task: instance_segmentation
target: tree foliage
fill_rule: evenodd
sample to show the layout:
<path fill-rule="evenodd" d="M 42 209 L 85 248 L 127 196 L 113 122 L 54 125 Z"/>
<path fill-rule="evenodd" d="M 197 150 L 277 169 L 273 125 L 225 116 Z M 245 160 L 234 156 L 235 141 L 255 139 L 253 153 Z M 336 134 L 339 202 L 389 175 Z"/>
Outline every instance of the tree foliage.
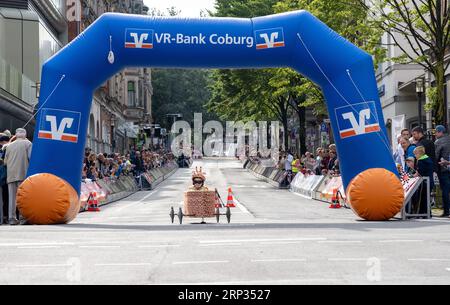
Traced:
<path fill-rule="evenodd" d="M 279 119 L 287 131 L 287 118 L 291 112 L 298 114 L 302 127 L 305 122 L 305 107 L 311 107 L 317 115 L 326 114 L 326 108 L 321 90 L 314 84 L 291 69 L 281 69 L 245 70 L 220 70 L 213 73 L 212 97 L 208 105 L 209 110 L 218 114 L 222 119 L 235 120 L 266 120 L 274 118 Z M 281 1 L 275 0 L 216 0 L 216 16 L 223 17 L 252 17 L 303 9 L 309 10 L 336 31 L 354 43 L 364 48 L 381 60 L 383 56 L 383 52 L 378 43 L 382 32 L 376 28 L 370 28 L 365 21 L 367 20 L 367 9 L 360 5 L 358 0 L 285 0 Z M 304 135 L 301 130 L 301 142 L 304 142 Z M 285 143 L 287 143 L 287 133 L 285 133 Z"/>
<path fill-rule="evenodd" d="M 445 103 L 444 99 L 445 81 L 445 72 L 449 67 L 450 61 L 445 62 L 445 58 L 449 50 L 450 40 L 450 4 L 448 0 L 360 0 L 361 6 L 365 6 L 371 13 L 370 15 L 373 27 L 378 27 L 388 34 L 403 53 L 402 57 L 396 58 L 397 61 L 409 63 L 416 63 L 422 66 L 434 76 L 435 82 L 435 94 L 431 94 L 433 98 L 436 120 L 440 123 L 445 123 Z"/>
<path fill-rule="evenodd" d="M 154 69 L 152 73 L 154 94 L 153 97 L 153 116 L 155 119 L 155 123 L 161 124 L 164 128 L 170 128 L 172 122 L 167 122 L 166 114 L 182 114 L 184 121 L 193 122 L 194 113 L 202 113 L 205 120 L 211 120 L 216 118 L 216 116 L 207 112 L 205 105 L 210 99 L 210 90 L 208 89 L 210 85 L 210 71 L 206 70 L 161 69 Z"/>

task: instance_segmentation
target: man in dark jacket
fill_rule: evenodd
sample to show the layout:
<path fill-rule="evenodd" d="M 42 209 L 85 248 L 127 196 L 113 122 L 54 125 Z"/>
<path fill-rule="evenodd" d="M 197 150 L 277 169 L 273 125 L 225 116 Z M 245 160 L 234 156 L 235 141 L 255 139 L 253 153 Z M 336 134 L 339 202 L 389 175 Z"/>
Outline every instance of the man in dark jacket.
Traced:
<path fill-rule="evenodd" d="M 413 137 L 415 141 L 417 141 L 416 147 L 422 146 L 425 148 L 425 152 L 428 156 L 433 162 L 433 168 L 436 173 L 437 169 L 437 163 L 435 159 L 436 156 L 435 151 L 435 144 L 430 140 L 425 137 L 424 130 L 420 127 L 415 127 L 412 131 Z"/>
<path fill-rule="evenodd" d="M 436 137 L 437 139 L 435 143 L 436 149 L 436 160 L 438 164 L 437 172 L 442 193 L 442 197 L 444 212 L 441 217 L 446 217 L 450 216 L 449 194 L 450 192 L 450 171 L 446 161 L 450 161 L 450 136 L 446 134 L 446 128 L 440 125 L 436 127 Z"/>

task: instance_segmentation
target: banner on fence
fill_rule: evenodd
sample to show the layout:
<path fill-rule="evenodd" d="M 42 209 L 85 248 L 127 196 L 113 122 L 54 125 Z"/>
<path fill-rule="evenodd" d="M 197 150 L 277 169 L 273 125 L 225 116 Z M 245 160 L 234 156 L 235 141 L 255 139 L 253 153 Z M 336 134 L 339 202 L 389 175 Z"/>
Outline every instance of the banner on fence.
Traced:
<path fill-rule="evenodd" d="M 298 173 L 295 177 L 293 181 L 291 183 L 291 190 L 294 192 L 309 198 L 313 198 L 314 192 L 316 190 L 320 183 L 324 178 L 324 176 L 312 175 L 305 175 L 301 173 Z"/>

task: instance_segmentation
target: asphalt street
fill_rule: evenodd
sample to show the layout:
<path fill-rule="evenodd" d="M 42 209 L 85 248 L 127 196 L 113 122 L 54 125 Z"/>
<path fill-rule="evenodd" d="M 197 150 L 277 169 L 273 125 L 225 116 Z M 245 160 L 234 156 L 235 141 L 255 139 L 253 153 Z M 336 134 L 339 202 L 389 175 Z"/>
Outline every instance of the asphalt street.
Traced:
<path fill-rule="evenodd" d="M 182 225 L 170 221 L 169 212 L 172 205 L 176 210 L 182 205 L 183 193 L 190 185 L 191 169 L 180 169 L 169 179 L 152 191 L 136 193 L 126 199 L 102 208 L 101 213 L 82 213 L 72 224 L 61 226 L 0 226 L 0 284 L 217 284 L 221 285 L 240 284 L 444 284 L 450 283 L 450 219 L 442 219 L 407 221 L 369 222 L 359 220 L 350 209 L 330 210 L 327 204 L 306 199 L 285 190 L 279 190 L 257 179 L 243 168 L 237 160 L 212 159 L 195 162 L 194 166 L 202 166 L 207 174 L 207 186 L 218 189 L 225 200 L 227 196 L 227 188 L 231 187 L 239 205 L 233 211 L 230 225 L 223 216 L 219 225 L 214 219 L 208 219 L 206 224 L 199 224 L 202 219 L 186 219 Z"/>

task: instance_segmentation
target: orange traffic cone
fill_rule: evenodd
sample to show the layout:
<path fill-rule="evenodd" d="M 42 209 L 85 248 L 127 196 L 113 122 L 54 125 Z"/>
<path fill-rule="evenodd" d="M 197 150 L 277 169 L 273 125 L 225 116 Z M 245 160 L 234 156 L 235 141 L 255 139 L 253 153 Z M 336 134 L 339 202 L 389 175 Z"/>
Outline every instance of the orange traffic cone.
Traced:
<path fill-rule="evenodd" d="M 228 190 L 228 194 L 227 203 L 226 207 L 233 208 L 237 207 L 236 206 L 234 202 L 234 200 L 232 190 L 230 187 Z"/>
<path fill-rule="evenodd" d="M 88 201 L 88 206 L 89 204 L 88 211 L 91 212 L 100 212 L 100 208 L 98 206 L 97 193 L 95 192 L 91 192 Z"/>
<path fill-rule="evenodd" d="M 337 209 L 341 208 L 341 207 L 338 195 L 338 189 L 333 189 L 333 195 L 332 195 L 330 208 L 333 209 Z"/>

